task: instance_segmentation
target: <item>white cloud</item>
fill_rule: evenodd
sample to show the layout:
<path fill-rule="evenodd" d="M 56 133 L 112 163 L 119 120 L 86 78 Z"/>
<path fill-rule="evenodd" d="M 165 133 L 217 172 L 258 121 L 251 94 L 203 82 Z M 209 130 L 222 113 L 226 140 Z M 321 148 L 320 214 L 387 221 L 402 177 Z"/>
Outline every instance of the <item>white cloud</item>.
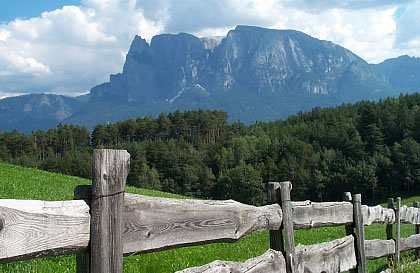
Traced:
<path fill-rule="evenodd" d="M 0 100 L 8 97 L 14 97 L 28 94 L 26 93 L 12 93 L 4 92 L 0 91 Z"/>
<path fill-rule="evenodd" d="M 63 94 L 83 92 L 98 84 L 108 80 L 109 74 L 121 72 L 125 57 L 133 38 L 137 34 L 149 41 L 154 35 L 164 32 L 175 33 L 182 32 L 192 33 L 198 36 L 226 35 L 229 30 L 240 24 L 282 29 L 296 29 L 320 39 L 330 40 L 351 50 L 369 62 L 379 62 L 387 58 L 405 54 L 420 56 L 420 0 L 345 0 L 341 1 L 281 0 L 209 0 L 205 1 L 187 0 L 82 0 L 82 6 L 68 6 L 49 12 L 45 12 L 39 17 L 23 20 L 19 19 L 5 24 L 0 24 L 0 86 L 4 92 L 55 92 Z"/>
<path fill-rule="evenodd" d="M 346 48 L 352 51 L 369 62 L 379 62 L 391 55 L 393 50 L 392 46 L 395 35 L 395 22 L 393 16 L 396 8 L 388 8 L 380 10 L 369 9 L 359 10 L 331 9 L 326 10 L 320 13 L 309 13 L 305 11 L 294 9 L 285 10 L 285 19 L 274 26 L 280 28 L 285 26 L 288 28 L 300 30 L 319 39 L 329 40 Z"/>
<path fill-rule="evenodd" d="M 127 52 L 134 35 L 139 34 L 149 39 L 164 28 L 160 23 L 151 21 L 145 18 L 140 9 L 133 8 L 136 1 L 106 1 L 84 0 L 82 6 L 68 6 L 49 12 L 45 12 L 39 17 L 24 20 L 18 19 L 6 24 L 0 24 L 0 86 L 6 92 L 50 92 L 54 90 L 61 93 L 84 92 L 92 87 L 109 79 L 109 74 L 120 72 L 125 59 L 121 52 Z"/>
<path fill-rule="evenodd" d="M 415 1 L 417 2 L 412 3 L 403 9 L 396 20 L 397 22 L 397 29 L 396 34 L 395 47 L 411 51 L 415 48 L 420 48 L 420 1 Z"/>

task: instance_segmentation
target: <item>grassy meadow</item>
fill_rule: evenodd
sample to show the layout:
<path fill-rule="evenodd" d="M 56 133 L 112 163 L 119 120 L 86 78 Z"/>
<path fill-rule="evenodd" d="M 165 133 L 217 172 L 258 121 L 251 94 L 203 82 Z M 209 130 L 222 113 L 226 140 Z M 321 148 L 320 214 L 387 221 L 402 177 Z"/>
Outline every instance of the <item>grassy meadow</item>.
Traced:
<path fill-rule="evenodd" d="M 217 259 L 223 260 L 242 261 L 263 254 L 269 247 L 269 237 L 268 232 L 260 232 L 251 234 L 238 242 L 230 244 L 226 243 L 219 243 L 193 247 L 189 247 L 128 257 L 124 257 L 124 272 L 161 272 L 172 272 L 189 267 L 205 264 Z M 73 196 L 73 189 L 80 184 L 91 184 L 89 180 L 31 169 L 27 169 L 0 163 L 0 199 L 29 199 L 54 201 L 55 200 L 71 200 Z M 75 272 L 75 259 L 74 255 L 38 259 L 20 262 L 16 262 L 0 265 L 0 272 L 24 273 L 29 272 Z M 334 227 L 295 231 L 295 240 L 297 244 L 309 245 L 332 240 L 345 236 L 345 227 Z M 365 228 L 366 239 L 386 239 L 385 225 L 376 224 Z M 126 192 L 159 197 L 184 198 L 181 196 L 131 187 L 127 187 Z M 368 272 L 380 272 L 388 267 L 386 259 L 382 258 L 374 261 L 368 261 Z M 406 237 L 414 233 L 414 225 L 402 225 L 401 236 Z M 412 252 L 404 252 L 403 259 L 409 260 L 412 256 Z M 403 272 L 420 272 L 419 267 L 411 269 L 406 268 Z M 415 198 L 402 200 L 404 204 L 410 205 Z"/>

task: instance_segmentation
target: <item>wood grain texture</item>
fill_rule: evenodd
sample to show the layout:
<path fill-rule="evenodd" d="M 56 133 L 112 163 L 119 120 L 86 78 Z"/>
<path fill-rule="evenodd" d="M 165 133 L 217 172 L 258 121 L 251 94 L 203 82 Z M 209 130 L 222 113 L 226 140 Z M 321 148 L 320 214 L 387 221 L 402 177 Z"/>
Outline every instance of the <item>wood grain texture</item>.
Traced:
<path fill-rule="evenodd" d="M 345 226 L 346 236 L 352 235 L 353 237 L 355 236 L 354 229 L 354 224 L 352 219 L 352 223 L 350 224 L 346 224 Z M 350 192 L 345 192 L 343 196 L 343 200 L 347 202 L 351 202 L 352 206 L 352 196 Z M 349 273 L 358 273 L 357 266 L 354 268 L 349 270 Z M 353 214 L 352 217 L 353 218 Z"/>
<path fill-rule="evenodd" d="M 400 218 L 402 223 L 408 224 L 412 224 L 419 225 L 420 223 L 420 217 L 419 208 L 403 206 L 400 209 Z"/>
<path fill-rule="evenodd" d="M 285 248 L 286 272 L 291 273 L 295 272 L 295 243 L 294 236 L 293 219 L 293 215 L 291 197 L 292 183 L 288 182 L 280 182 L 280 190 L 282 203 L 283 217 L 283 222 L 285 242 Z"/>
<path fill-rule="evenodd" d="M 90 239 L 90 221 L 89 208 L 85 201 L 55 201 L 51 202 L 43 201 L 3 199 L 0 202 L 0 262 L 3 263 L 14 261 L 67 254 L 77 253 L 86 250 Z"/>
<path fill-rule="evenodd" d="M 374 259 L 378 259 L 378 258 L 391 256 L 395 254 L 395 241 L 391 239 L 392 240 L 378 240 L 374 239 L 376 240 L 366 240 L 365 243 L 365 251 L 366 259 L 370 260 Z"/>
<path fill-rule="evenodd" d="M 418 224 L 416 224 L 415 227 L 415 234 L 420 234 L 420 225 Z M 413 207 L 418 209 L 419 207 L 419 202 L 417 201 L 413 201 Z M 420 249 L 420 248 L 416 248 L 415 253 L 415 257 L 417 258 L 419 257 Z"/>
<path fill-rule="evenodd" d="M 90 273 L 90 250 L 88 245 L 88 250 L 85 252 L 77 253 L 76 256 L 76 273 Z M 85 185 L 79 185 L 75 188 L 74 193 L 74 200 L 80 200 L 87 199 L 86 202 L 90 207 L 91 201 L 90 203 L 91 195 L 91 186 Z M 89 192 L 89 196 L 88 198 L 84 198 L 83 199 L 84 195 L 80 194 L 80 189 L 82 188 L 86 189 L 83 191 L 88 192 Z"/>
<path fill-rule="evenodd" d="M 353 205 L 349 202 L 327 202 L 319 203 L 308 201 L 304 201 L 302 202 L 292 202 L 293 214 L 293 221 L 295 229 L 305 229 L 317 227 L 325 227 L 349 224 L 353 223 Z"/>
<path fill-rule="evenodd" d="M 270 243 L 270 248 L 274 250 L 281 251 L 284 255 L 283 235 L 283 231 L 281 226 L 278 230 L 271 230 L 269 231 Z M 268 187 L 268 200 L 269 204 L 281 204 L 280 191 L 280 183 L 278 182 L 269 182 Z"/>
<path fill-rule="evenodd" d="M 279 230 L 282 220 L 282 212 L 279 205 L 275 204 L 261 207 L 246 205 L 232 200 L 222 201 L 200 200 L 184 200 L 164 198 L 157 198 L 131 194 L 125 194 L 124 221 L 124 231 L 123 238 L 125 255 L 149 252 L 191 245 L 196 245 L 214 242 L 234 242 L 253 232 L 265 230 Z"/>
<path fill-rule="evenodd" d="M 179 271 L 176 273 L 244 273 L 286 273 L 286 267 L 284 258 L 281 252 L 269 249 L 266 253 L 262 255 L 248 260 L 242 263 L 238 262 L 222 261 L 217 260 L 213 262 L 203 266 L 190 268 Z"/>
<path fill-rule="evenodd" d="M 362 205 L 362 208 L 363 220 L 365 227 L 374 223 L 389 224 L 394 224 L 395 222 L 395 214 L 393 209 L 383 208 L 382 206 L 378 205 L 373 207 L 369 207 L 365 205 Z"/>
<path fill-rule="evenodd" d="M 122 273 L 123 249 L 122 235 L 123 229 L 123 221 L 124 199 L 125 184 L 129 169 L 129 163 L 130 155 L 125 150 L 114 150 L 103 149 L 99 150 L 94 150 L 93 155 L 92 167 L 93 171 L 91 213 L 91 238 L 90 257 L 91 273 L 98 273 L 109 272 L 118 273 Z"/>
<path fill-rule="evenodd" d="M 297 264 L 296 273 L 317 273 L 321 272 L 330 273 L 344 272 L 356 267 L 357 263 L 354 245 L 354 237 L 350 235 L 343 238 L 328 242 L 309 246 L 298 245 L 296 248 L 296 260 Z"/>
<path fill-rule="evenodd" d="M 420 248 L 420 234 L 414 234 L 407 238 L 404 238 L 400 239 L 400 251 L 406 251 L 408 250 Z"/>
<path fill-rule="evenodd" d="M 356 230 L 356 242 L 357 262 L 358 260 L 357 265 L 359 272 L 364 273 L 366 273 L 366 262 L 364 241 L 364 226 L 362 210 L 361 201 L 361 194 L 355 194 L 352 199 L 353 199 L 354 218 L 354 222 Z"/>

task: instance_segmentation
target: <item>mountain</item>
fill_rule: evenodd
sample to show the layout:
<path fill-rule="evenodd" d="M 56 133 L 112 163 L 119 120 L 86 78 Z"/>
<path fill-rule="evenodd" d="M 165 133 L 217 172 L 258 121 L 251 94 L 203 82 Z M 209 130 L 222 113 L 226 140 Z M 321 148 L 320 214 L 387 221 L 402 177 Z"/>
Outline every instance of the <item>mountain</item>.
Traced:
<path fill-rule="evenodd" d="M 385 76 L 391 85 L 398 88 L 403 92 L 412 91 L 420 91 L 420 58 L 416 57 L 410 57 L 405 55 L 396 58 L 388 59 L 381 63 L 373 66 L 374 70 L 375 70 Z"/>
<path fill-rule="evenodd" d="M 420 59 L 404 56 L 374 65 L 368 63 L 348 50 L 331 42 L 317 39 L 299 31 L 289 30 L 277 30 L 248 26 L 238 26 L 224 37 L 211 37 L 199 38 L 186 33 L 174 34 L 162 34 L 153 37 L 150 43 L 137 35 L 132 42 L 121 73 L 110 76 L 110 80 L 92 88 L 89 95 L 72 99 L 60 97 L 63 102 L 55 104 L 49 108 L 44 104 L 38 108 L 37 99 L 28 104 L 26 97 L 11 99 L 0 103 L 1 128 L 10 130 L 12 123 L 27 132 L 35 128 L 47 128 L 59 122 L 85 125 L 91 129 L 97 124 L 150 115 L 155 116 L 177 110 L 200 109 L 214 109 L 227 111 L 230 121 L 240 120 L 248 124 L 258 121 L 268 121 L 284 118 L 299 111 L 306 111 L 318 106 L 325 107 L 366 99 L 373 100 L 419 90 L 420 83 L 419 66 Z M 9 112 L 6 116 L 4 108 L 10 101 Z"/>
<path fill-rule="evenodd" d="M 90 100 L 85 108 L 65 121 L 92 126 L 96 123 L 113 122 L 122 118 L 150 115 L 156 116 L 161 112 L 201 108 L 221 109 L 229 113 L 230 121 L 239 120 L 248 123 L 284 118 L 301 110 L 308 110 L 317 106 L 330 106 L 365 99 L 375 99 L 395 94 L 384 76 L 376 71 L 365 61 L 348 50 L 331 42 L 316 39 L 299 31 L 289 30 L 276 30 L 245 26 L 239 26 L 229 32 L 226 37 L 200 38 L 185 33 L 175 34 L 164 34 L 153 37 L 150 44 L 140 37 L 136 36 L 127 55 L 122 73 L 110 76 L 110 81 L 92 88 Z M 99 109 L 108 109 L 98 115 Z"/>
<path fill-rule="evenodd" d="M 81 109 L 85 104 L 72 98 L 63 96 L 47 94 L 31 94 L 17 97 L 11 97 L 0 100 L 0 128 L 9 131 L 16 129 L 19 131 L 26 133 L 40 129 L 45 130 L 55 126 Z"/>

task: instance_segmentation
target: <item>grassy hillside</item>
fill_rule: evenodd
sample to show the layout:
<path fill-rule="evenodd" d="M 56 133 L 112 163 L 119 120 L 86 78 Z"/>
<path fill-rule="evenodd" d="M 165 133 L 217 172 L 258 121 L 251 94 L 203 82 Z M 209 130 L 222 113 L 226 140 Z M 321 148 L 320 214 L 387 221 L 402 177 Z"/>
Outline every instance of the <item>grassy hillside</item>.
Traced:
<path fill-rule="evenodd" d="M 236 243 L 231 244 L 223 243 L 177 249 L 173 250 L 128 257 L 124 258 L 124 272 L 172 272 L 189 267 L 201 265 L 217 259 L 239 261 L 243 261 L 249 258 L 263 254 L 269 247 L 269 239 L 268 232 L 259 232 L 249 236 Z M 7 165 L 0 163 L 0 198 L 5 199 L 67 200 L 72 199 L 74 188 L 79 184 L 90 184 L 89 180 L 36 170 Z M 0 265 L 0 272 L 75 272 L 75 259 L 73 255 L 59 257 L 31 260 Z M 296 243 L 308 245 L 328 241 L 345 236 L 344 227 L 337 227 L 308 230 L 298 230 L 295 234 Z M 373 225 L 366 228 L 366 239 L 386 239 L 385 225 Z M 127 192 L 159 197 L 180 198 L 184 197 L 160 192 L 128 187 Z M 387 267 L 385 259 L 368 262 L 369 272 L 379 272 Z M 414 233 L 414 226 L 403 225 L 402 236 L 406 237 Z"/>

